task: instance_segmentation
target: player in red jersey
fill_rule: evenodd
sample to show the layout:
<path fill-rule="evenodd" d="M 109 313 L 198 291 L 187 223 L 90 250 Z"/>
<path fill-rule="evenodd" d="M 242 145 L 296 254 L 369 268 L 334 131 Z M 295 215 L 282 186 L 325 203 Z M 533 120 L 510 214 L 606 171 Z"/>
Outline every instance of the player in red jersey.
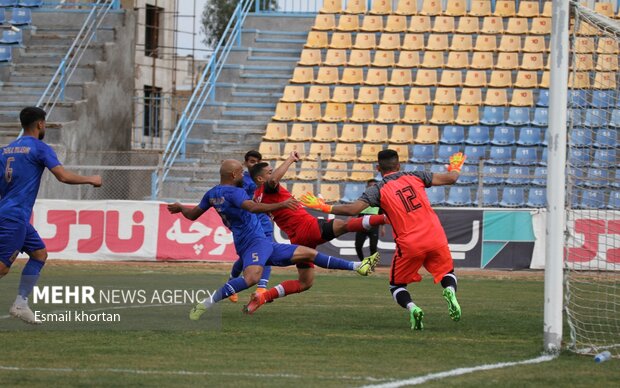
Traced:
<path fill-rule="evenodd" d="M 327 213 L 343 215 L 356 215 L 369 206 L 376 206 L 382 209 L 392 225 L 396 248 L 390 271 L 390 283 L 392 296 L 398 304 L 408 310 L 412 329 L 420 331 L 423 327 L 422 321 L 424 314 L 421 308 L 416 306 L 406 288 L 409 283 L 420 281 L 419 269 L 423 266 L 433 275 L 435 283 L 441 282 L 444 297 L 448 303 L 450 317 L 457 322 L 461 316 L 461 310 L 456 298 L 457 280 L 453 268 L 453 262 L 444 230 L 426 195 L 425 188 L 433 186 L 450 185 L 456 182 L 465 159 L 462 153 L 451 155 L 447 173 L 411 172 L 401 172 L 397 151 L 387 149 L 378 153 L 378 170 L 384 179 L 376 185 L 368 188 L 358 200 L 350 204 L 331 206 L 310 194 L 304 195 L 300 201 L 308 207 L 317 209 Z"/>

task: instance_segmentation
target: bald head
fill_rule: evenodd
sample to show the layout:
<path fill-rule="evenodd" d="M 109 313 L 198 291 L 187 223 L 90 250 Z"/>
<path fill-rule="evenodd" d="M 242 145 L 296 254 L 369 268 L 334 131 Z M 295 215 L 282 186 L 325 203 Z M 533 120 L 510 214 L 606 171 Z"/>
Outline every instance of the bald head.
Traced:
<path fill-rule="evenodd" d="M 243 166 L 239 161 L 231 159 L 227 159 L 222 162 L 220 169 L 220 184 L 227 184 L 238 185 L 242 182 L 243 176 Z"/>

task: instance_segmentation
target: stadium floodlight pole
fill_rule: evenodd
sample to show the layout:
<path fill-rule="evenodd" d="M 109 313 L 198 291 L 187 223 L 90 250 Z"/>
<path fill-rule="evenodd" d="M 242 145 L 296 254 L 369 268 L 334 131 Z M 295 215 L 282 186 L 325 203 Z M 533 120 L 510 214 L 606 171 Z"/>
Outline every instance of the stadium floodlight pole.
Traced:
<path fill-rule="evenodd" d="M 564 237 L 565 227 L 565 195 L 566 139 L 568 92 L 569 40 L 568 29 L 570 5 L 567 0 L 552 0 L 552 26 L 550 50 L 551 61 L 550 80 L 549 127 L 547 193 L 546 250 L 544 285 L 544 351 L 551 353 L 560 352 L 562 336 L 563 290 Z"/>

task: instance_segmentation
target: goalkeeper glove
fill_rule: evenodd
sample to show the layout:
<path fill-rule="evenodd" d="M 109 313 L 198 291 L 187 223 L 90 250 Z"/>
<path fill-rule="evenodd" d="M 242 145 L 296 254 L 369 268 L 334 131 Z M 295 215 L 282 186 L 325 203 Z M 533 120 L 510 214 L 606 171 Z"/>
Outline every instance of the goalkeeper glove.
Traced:
<path fill-rule="evenodd" d="M 303 205 L 309 208 L 315 209 L 325 213 L 330 213 L 332 209 L 332 206 L 325 203 L 324 200 L 315 196 L 311 193 L 307 193 L 301 196 L 300 201 Z"/>
<path fill-rule="evenodd" d="M 449 158 L 449 165 L 447 165 L 447 169 L 449 172 L 454 171 L 460 173 L 463 165 L 466 159 L 466 157 L 463 153 L 459 152 L 454 154 Z"/>

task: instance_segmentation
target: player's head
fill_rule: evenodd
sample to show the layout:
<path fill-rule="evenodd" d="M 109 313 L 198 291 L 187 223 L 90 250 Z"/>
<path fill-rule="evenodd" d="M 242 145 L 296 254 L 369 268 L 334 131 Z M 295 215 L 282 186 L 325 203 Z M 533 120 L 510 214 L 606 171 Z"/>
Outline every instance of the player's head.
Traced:
<path fill-rule="evenodd" d="M 230 184 L 234 185 L 238 187 L 243 187 L 243 165 L 239 161 L 232 159 L 227 159 L 222 162 L 220 169 L 220 182 L 223 184 Z"/>
<path fill-rule="evenodd" d="M 251 169 L 253 166 L 262 161 L 262 157 L 261 153 L 255 150 L 250 150 L 245 154 L 244 159 L 244 164 L 246 168 Z"/>
<path fill-rule="evenodd" d="M 377 184 L 377 180 L 373 178 L 373 179 L 368 180 L 367 183 L 367 187 L 371 187 L 376 185 Z"/>
<path fill-rule="evenodd" d="M 250 176 L 259 187 L 270 179 L 273 169 L 267 162 L 261 162 L 254 165 L 250 170 Z"/>
<path fill-rule="evenodd" d="M 38 136 L 39 140 L 43 140 L 45 133 L 45 125 L 46 113 L 43 109 L 36 107 L 25 107 L 20 113 L 20 119 L 21 125 L 25 132 L 35 135 L 38 130 Z"/>
<path fill-rule="evenodd" d="M 399 157 L 397 151 L 389 149 L 379 151 L 378 156 L 378 163 L 377 170 L 383 175 L 391 172 L 395 172 L 400 170 Z"/>

